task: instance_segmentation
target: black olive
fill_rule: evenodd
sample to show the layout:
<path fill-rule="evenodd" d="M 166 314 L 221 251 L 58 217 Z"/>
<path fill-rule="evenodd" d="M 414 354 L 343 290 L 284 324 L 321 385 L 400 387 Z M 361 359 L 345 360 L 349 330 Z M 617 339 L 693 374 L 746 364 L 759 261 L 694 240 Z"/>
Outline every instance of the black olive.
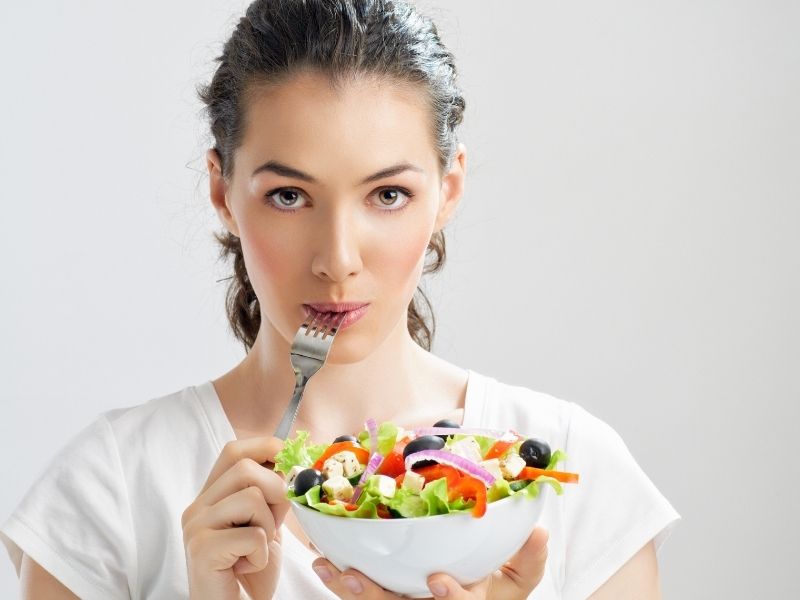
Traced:
<path fill-rule="evenodd" d="M 422 436 L 408 443 L 403 450 L 403 457 L 405 458 L 409 455 L 424 450 L 440 450 L 444 447 L 445 443 L 441 436 L 429 435 L 425 436 Z M 436 464 L 436 461 L 430 460 L 426 460 L 415 463 L 414 467 L 419 467 Z"/>
<path fill-rule="evenodd" d="M 347 434 L 345 435 L 341 435 L 334 439 L 332 443 L 336 443 L 346 441 L 351 441 L 357 444 L 358 440 L 355 436 Z"/>
<path fill-rule="evenodd" d="M 324 479 L 320 471 L 312 468 L 308 468 L 298 473 L 294 481 L 294 492 L 296 496 L 303 495 L 315 486 L 323 484 Z"/>
<path fill-rule="evenodd" d="M 455 428 L 460 428 L 460 424 L 448 419 L 443 419 L 436 422 L 432 427 Z M 439 435 L 437 436 L 446 441 L 449 436 L 447 435 Z"/>
<path fill-rule="evenodd" d="M 519 455 L 524 459 L 527 466 L 530 467 L 542 468 L 543 469 L 547 467 L 551 458 L 551 450 L 548 444 L 542 440 L 534 439 L 526 439 L 521 445 L 519 451 Z"/>

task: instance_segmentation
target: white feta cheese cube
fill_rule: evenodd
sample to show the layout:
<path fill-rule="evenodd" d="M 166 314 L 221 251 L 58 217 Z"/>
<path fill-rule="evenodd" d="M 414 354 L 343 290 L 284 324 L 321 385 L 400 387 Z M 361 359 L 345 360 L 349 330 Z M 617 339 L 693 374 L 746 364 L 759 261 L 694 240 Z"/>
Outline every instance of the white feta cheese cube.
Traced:
<path fill-rule="evenodd" d="M 348 501 L 353 498 L 354 490 L 348 479 L 343 476 L 337 476 L 323 482 L 322 487 L 329 499 Z"/>
<path fill-rule="evenodd" d="M 419 494 L 422 490 L 425 483 L 425 477 L 413 471 L 406 471 L 405 476 L 401 487 L 415 494 Z"/>
<path fill-rule="evenodd" d="M 383 475 L 377 475 L 375 478 L 375 488 L 379 494 L 385 497 L 390 498 L 394 496 L 396 491 L 396 483 L 393 478 Z"/>
<path fill-rule="evenodd" d="M 480 446 L 473 436 L 469 436 L 456 442 L 447 448 L 450 452 L 474 462 L 479 462 L 482 460 L 482 456 Z"/>
<path fill-rule="evenodd" d="M 503 479 L 504 477 L 500 466 L 500 462 L 498 458 L 494 458 L 489 460 L 485 460 L 478 463 L 480 466 L 490 473 L 497 479 Z"/>
<path fill-rule="evenodd" d="M 341 463 L 343 467 L 343 472 L 345 477 L 350 477 L 362 471 L 363 470 L 354 453 L 346 450 L 333 454 L 330 458 Z"/>
<path fill-rule="evenodd" d="M 323 478 L 328 479 L 335 477 L 344 475 L 344 469 L 342 463 L 332 458 L 329 458 L 324 461 L 322 470 Z"/>
<path fill-rule="evenodd" d="M 511 453 L 504 459 L 500 461 L 500 466 L 503 476 L 508 479 L 512 479 L 516 477 L 526 465 L 525 461 L 519 455 Z"/>
<path fill-rule="evenodd" d="M 289 472 L 286 476 L 286 482 L 287 486 L 293 485 L 295 477 L 302 471 L 307 467 L 296 465 L 291 468 Z"/>

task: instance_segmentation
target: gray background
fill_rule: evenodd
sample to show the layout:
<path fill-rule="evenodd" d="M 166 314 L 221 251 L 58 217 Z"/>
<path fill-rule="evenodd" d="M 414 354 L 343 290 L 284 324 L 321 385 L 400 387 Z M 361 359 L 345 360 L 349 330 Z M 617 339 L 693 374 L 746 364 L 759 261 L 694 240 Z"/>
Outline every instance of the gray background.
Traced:
<path fill-rule="evenodd" d="M 800 4 L 774 1 L 559 2 L 489 2 L 424 1 L 457 56 L 468 103 L 462 135 L 470 153 L 466 200 L 449 232 L 448 264 L 442 276 L 427 283 L 440 324 L 434 351 L 464 367 L 578 402 L 618 430 L 643 468 L 684 517 L 660 555 L 664 594 L 670 598 L 800 598 L 800 584 L 794 575 L 799 498 L 793 436 L 800 420 L 798 237 L 800 160 Z M 0 326 L 2 391 L 0 516 L 4 519 L 59 448 L 102 410 L 141 402 L 220 375 L 243 355 L 226 330 L 222 301 L 224 266 L 217 263 L 210 231 L 219 226 L 207 200 L 202 156 L 207 140 L 193 86 L 210 75 L 214 56 L 246 2 L 149 1 L 124 6 L 103 2 L 3 3 L 0 8 L 3 228 Z M 13 597 L 18 587 L 10 561 L 0 560 L 0 597 Z"/>

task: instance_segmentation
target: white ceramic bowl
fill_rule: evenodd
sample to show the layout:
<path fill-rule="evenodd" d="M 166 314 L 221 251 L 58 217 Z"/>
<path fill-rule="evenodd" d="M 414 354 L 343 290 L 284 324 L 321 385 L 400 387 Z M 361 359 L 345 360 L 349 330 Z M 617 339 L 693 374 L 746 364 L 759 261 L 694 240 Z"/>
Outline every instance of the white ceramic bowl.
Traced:
<path fill-rule="evenodd" d="M 545 504 L 553 493 L 551 485 L 541 485 L 538 497 L 533 499 L 521 493 L 488 504 L 486 513 L 480 519 L 464 513 L 405 519 L 360 519 L 328 515 L 294 502 L 292 508 L 306 535 L 339 570 L 350 568 L 356 569 L 386 589 L 412 598 L 431 597 L 426 583 L 428 575 L 444 571 L 464 586 L 480 581 L 502 565 L 519 550 L 539 521 Z"/>

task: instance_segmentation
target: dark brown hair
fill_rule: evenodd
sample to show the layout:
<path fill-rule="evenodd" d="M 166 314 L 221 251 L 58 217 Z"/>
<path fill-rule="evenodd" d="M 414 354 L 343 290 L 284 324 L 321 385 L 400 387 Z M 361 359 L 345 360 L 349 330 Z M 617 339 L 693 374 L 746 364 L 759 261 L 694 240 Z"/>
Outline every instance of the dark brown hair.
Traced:
<path fill-rule="evenodd" d="M 465 102 L 457 83 L 454 58 L 441 41 L 434 23 L 405 1 L 379 0 L 256 0 L 249 5 L 217 59 L 218 65 L 210 83 L 200 86 L 198 93 L 204 104 L 224 177 L 229 177 L 233 169 L 233 154 L 243 139 L 248 90 L 258 85 L 279 83 L 301 69 L 312 69 L 327 76 L 334 87 L 348 78 L 367 75 L 414 85 L 424 92 L 431 110 L 432 125 L 441 174 L 450 168 L 457 146 L 456 128 L 462 120 Z M 226 297 L 226 309 L 232 332 L 248 351 L 254 343 L 260 326 L 260 306 L 247 274 L 239 238 L 226 231 L 215 236 L 221 247 L 220 258 L 233 258 L 233 273 Z M 415 296 L 409 304 L 407 315 L 408 330 L 415 342 L 429 351 L 436 328 L 430 301 L 419 286 L 417 293 L 425 304 L 431 320 L 429 326 Z M 423 274 L 438 272 L 443 267 L 446 255 L 444 233 L 440 231 L 433 235 L 427 247 Z"/>

